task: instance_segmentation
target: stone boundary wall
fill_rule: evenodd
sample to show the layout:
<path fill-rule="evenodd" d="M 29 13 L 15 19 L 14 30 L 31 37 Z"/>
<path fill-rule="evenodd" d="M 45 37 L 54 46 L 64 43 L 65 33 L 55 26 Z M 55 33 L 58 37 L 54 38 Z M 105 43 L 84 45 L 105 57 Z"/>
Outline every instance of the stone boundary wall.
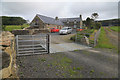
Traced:
<path fill-rule="evenodd" d="M 17 71 L 16 60 L 16 54 L 15 43 L 15 39 L 13 40 L 11 40 L 11 45 L 4 50 L 4 51 L 10 55 L 10 62 L 8 67 L 6 68 L 2 68 L 4 69 L 0 70 L 0 75 L 2 79 L 12 78 L 16 78 L 16 80 L 20 80 L 19 79 L 17 75 Z"/>
<path fill-rule="evenodd" d="M 13 30 L 12 33 L 13 34 L 16 36 L 17 35 L 29 35 L 29 30 Z"/>
<path fill-rule="evenodd" d="M 39 33 L 48 33 L 50 32 L 46 29 L 28 29 L 24 30 L 13 30 L 12 32 L 15 36 L 18 35 L 31 35 Z"/>

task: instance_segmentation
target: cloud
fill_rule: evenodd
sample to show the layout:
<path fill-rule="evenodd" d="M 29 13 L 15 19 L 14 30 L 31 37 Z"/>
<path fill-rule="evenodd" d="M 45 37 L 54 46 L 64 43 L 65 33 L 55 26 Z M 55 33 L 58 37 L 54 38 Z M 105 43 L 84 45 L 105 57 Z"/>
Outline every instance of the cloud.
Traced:
<path fill-rule="evenodd" d="M 92 13 L 97 12 L 99 15 L 99 19 L 100 19 L 117 18 L 118 12 L 118 3 L 116 2 L 3 2 L 2 5 L 2 11 L 3 15 L 14 16 L 20 16 L 26 18 L 24 19 L 29 19 L 31 21 L 37 13 L 38 14 L 39 14 L 52 17 L 54 18 L 55 16 L 62 17 L 78 17 L 81 13 L 83 17 L 83 19 L 86 19 L 89 15 L 90 17 Z"/>
<path fill-rule="evenodd" d="M 4 2 L 118 2 L 120 0 L 1 0 Z"/>

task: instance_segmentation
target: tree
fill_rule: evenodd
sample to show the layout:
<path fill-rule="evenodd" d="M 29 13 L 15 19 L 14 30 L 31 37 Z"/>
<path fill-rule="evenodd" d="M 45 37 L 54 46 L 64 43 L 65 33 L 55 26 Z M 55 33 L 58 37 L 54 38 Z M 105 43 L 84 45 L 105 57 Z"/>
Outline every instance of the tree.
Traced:
<path fill-rule="evenodd" d="M 92 26 L 93 28 L 93 25 L 92 25 L 94 22 L 94 20 L 89 18 L 88 16 L 85 22 L 85 24 L 90 30 Z"/>
<path fill-rule="evenodd" d="M 93 13 L 91 16 L 93 20 L 97 19 L 99 15 L 97 14 L 99 13 Z"/>
<path fill-rule="evenodd" d="M 87 27 L 90 26 L 90 20 L 89 16 L 86 20 L 85 24 Z"/>
<path fill-rule="evenodd" d="M 20 17 L 14 17 L 2 16 L 2 25 L 22 25 L 27 22 L 26 21 L 26 20 Z"/>

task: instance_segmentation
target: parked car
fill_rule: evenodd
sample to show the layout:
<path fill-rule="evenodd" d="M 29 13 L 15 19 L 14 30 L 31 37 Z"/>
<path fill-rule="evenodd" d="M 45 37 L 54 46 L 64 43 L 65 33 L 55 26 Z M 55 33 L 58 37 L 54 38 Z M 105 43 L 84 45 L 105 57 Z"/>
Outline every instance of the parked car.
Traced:
<path fill-rule="evenodd" d="M 51 32 L 59 32 L 59 29 L 55 28 L 51 28 Z"/>
<path fill-rule="evenodd" d="M 72 32 L 72 28 L 70 27 L 63 27 L 59 32 L 59 34 L 68 34 Z"/>
<path fill-rule="evenodd" d="M 77 28 L 76 31 L 83 31 L 85 29 L 83 28 Z"/>

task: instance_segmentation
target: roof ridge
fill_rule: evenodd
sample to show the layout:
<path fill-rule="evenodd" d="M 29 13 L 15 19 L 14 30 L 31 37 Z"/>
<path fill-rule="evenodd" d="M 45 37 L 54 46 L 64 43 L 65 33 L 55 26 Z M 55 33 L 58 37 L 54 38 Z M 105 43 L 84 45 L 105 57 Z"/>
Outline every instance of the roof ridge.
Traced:
<path fill-rule="evenodd" d="M 54 18 L 42 15 L 38 14 L 37 15 L 45 17 L 54 19 Z"/>
<path fill-rule="evenodd" d="M 78 17 L 75 17 L 71 18 L 58 18 L 61 19 L 69 19 L 80 18 Z"/>
<path fill-rule="evenodd" d="M 54 18 L 45 16 L 43 15 L 37 14 L 37 15 L 42 21 L 46 23 L 53 24 L 63 25 L 63 23 L 59 20 L 55 20 Z"/>

